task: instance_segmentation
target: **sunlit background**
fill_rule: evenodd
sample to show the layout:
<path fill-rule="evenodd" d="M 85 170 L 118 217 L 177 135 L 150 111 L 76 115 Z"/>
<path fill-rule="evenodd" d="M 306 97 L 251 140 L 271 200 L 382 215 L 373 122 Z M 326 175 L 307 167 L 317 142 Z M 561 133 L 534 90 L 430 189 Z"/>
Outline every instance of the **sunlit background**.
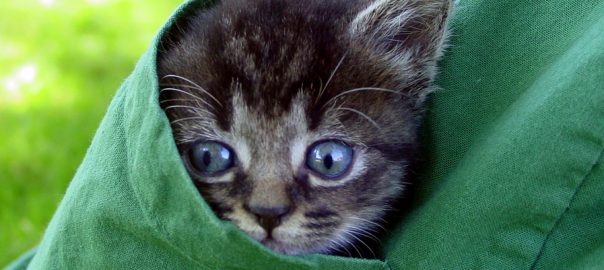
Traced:
<path fill-rule="evenodd" d="M 0 5 L 0 268 L 38 244 L 44 230 L 71 180 L 114 93 L 133 68 L 137 60 L 150 44 L 156 32 L 181 1 L 177 0 L 161 1 L 127 0 L 1 0 Z"/>

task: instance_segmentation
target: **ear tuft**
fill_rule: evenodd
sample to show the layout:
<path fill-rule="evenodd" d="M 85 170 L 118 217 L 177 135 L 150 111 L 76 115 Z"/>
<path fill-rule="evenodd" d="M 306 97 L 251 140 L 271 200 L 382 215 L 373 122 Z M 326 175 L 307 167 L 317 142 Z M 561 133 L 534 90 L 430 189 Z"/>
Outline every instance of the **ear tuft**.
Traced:
<path fill-rule="evenodd" d="M 417 57 L 422 57 L 434 60 L 438 58 L 442 52 L 443 46 L 446 39 L 446 22 L 452 4 L 452 0 L 374 0 L 365 9 L 358 13 L 350 25 L 349 32 L 353 40 L 358 40 L 370 46 L 379 53 L 399 54 L 410 53 Z"/>

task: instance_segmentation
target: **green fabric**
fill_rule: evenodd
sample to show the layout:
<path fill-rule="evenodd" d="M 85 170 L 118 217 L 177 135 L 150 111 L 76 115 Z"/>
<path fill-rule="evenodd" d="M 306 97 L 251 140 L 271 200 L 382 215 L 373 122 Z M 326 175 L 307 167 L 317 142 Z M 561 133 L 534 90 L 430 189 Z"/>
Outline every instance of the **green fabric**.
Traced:
<path fill-rule="evenodd" d="M 386 258 L 393 269 L 440 268 L 451 267 L 482 269 L 595 269 L 604 269 L 604 174 L 602 170 L 604 142 L 604 0 L 519 1 L 475 0 L 457 2 L 453 31 L 452 47 L 442 65 L 440 85 L 444 90 L 433 96 L 424 138 L 429 154 L 421 170 L 421 182 L 416 184 L 413 210 L 389 239 Z"/>
<path fill-rule="evenodd" d="M 426 152 L 417 183 L 412 186 L 410 211 L 384 243 L 384 261 L 343 258 L 321 255 L 290 257 L 272 253 L 240 232 L 235 227 L 216 218 L 193 186 L 177 153 L 167 119 L 159 107 L 155 68 L 156 40 L 116 95 L 78 171 L 37 250 L 14 264 L 11 268 L 100 269 L 126 268 L 169 269 L 429 269 L 505 269 L 604 268 L 604 0 L 514 1 L 468 0 L 458 1 L 453 22 L 452 46 L 443 62 L 439 84 L 444 89 L 433 95 L 423 137 Z"/>

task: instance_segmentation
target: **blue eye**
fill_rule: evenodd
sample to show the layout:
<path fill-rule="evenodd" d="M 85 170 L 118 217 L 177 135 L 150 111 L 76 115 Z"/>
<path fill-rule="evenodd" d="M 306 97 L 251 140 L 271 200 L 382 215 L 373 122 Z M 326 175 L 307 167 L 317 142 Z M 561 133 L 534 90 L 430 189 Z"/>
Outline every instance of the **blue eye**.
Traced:
<path fill-rule="evenodd" d="M 230 149 L 223 144 L 216 142 L 201 142 L 196 144 L 190 149 L 189 154 L 190 162 L 192 166 L 196 170 L 203 175 L 211 176 L 222 172 L 230 168 L 234 165 L 234 155 Z"/>
<path fill-rule="evenodd" d="M 348 171 L 352 164 L 353 154 L 352 148 L 342 142 L 336 141 L 327 141 L 313 145 L 308 151 L 306 159 L 306 163 L 309 168 L 320 175 L 326 178 L 336 178 L 341 176 Z"/>

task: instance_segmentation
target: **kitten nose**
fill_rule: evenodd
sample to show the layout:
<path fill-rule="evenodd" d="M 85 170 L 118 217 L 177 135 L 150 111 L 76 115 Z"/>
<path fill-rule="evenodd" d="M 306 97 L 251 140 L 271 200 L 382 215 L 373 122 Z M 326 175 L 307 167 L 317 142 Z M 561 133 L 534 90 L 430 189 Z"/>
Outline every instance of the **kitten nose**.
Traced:
<path fill-rule="evenodd" d="M 271 207 L 252 205 L 246 205 L 246 207 L 250 213 L 254 214 L 257 218 L 259 225 L 263 227 L 270 234 L 271 231 L 280 224 L 281 218 L 285 216 L 290 213 L 291 209 L 290 205 L 269 206 Z"/>

